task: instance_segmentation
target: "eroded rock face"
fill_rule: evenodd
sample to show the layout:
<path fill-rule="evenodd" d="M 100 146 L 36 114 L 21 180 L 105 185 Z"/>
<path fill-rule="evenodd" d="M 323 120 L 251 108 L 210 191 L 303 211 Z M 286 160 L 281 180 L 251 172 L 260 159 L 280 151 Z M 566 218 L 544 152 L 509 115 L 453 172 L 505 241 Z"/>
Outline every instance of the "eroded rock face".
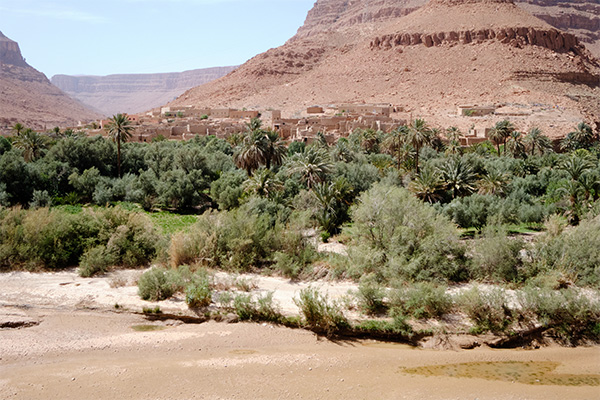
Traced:
<path fill-rule="evenodd" d="M 344 28 L 363 23 L 372 22 L 381 22 L 411 13 L 429 2 L 426 0 L 318 0 L 308 15 L 305 24 L 299 29 L 295 39 L 308 37 L 326 31 Z M 588 45 L 595 57 L 600 57 L 600 4 L 593 0 L 515 0 L 515 4 L 553 26 L 573 34 Z M 465 4 L 490 3 L 512 3 L 512 0 L 432 0 L 428 3 L 435 3 L 446 6 Z"/>
<path fill-rule="evenodd" d="M 23 57 L 22 56 L 18 43 L 10 39 L 5 36 L 0 31 L 0 64 L 7 64 L 17 66 L 24 67 L 28 66 Z"/>
<path fill-rule="evenodd" d="M 27 64 L 20 51 L 18 43 L 6 37 L 0 31 L 0 132 L 9 131 L 11 125 L 18 122 L 32 128 L 41 129 L 56 126 L 76 125 L 80 121 L 96 119 L 100 116 L 69 97 L 59 89 L 51 84 L 45 75 Z"/>

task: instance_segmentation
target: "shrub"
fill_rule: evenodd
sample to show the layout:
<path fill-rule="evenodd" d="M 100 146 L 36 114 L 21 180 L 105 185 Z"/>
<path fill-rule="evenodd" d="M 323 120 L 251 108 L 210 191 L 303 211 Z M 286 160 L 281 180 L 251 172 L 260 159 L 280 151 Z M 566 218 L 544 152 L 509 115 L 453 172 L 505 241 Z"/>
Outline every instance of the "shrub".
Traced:
<path fill-rule="evenodd" d="M 138 282 L 138 294 L 143 300 L 154 301 L 159 301 L 167 299 L 177 292 L 180 287 L 179 278 L 176 272 L 157 267 L 154 267 L 142 274 Z"/>
<path fill-rule="evenodd" d="M 447 288 L 445 285 L 439 286 L 429 282 L 423 282 L 407 288 L 397 289 L 391 294 L 391 307 L 400 313 L 406 315 L 411 315 L 416 319 L 438 318 L 449 312 L 453 306 L 453 301 L 451 296 L 445 292 Z"/>
<path fill-rule="evenodd" d="M 106 251 L 106 247 L 103 245 L 99 245 L 85 251 L 80 260 L 80 265 L 78 269 L 78 272 L 81 277 L 91 277 L 97 274 L 105 273 L 114 261 L 113 257 Z"/>
<path fill-rule="evenodd" d="M 199 275 L 196 275 L 193 279 L 187 286 L 185 291 L 186 295 L 186 302 L 190 308 L 195 308 L 206 307 L 210 305 L 212 301 L 212 290 L 210 286 L 210 281 L 207 274 L 203 274 Z"/>
<path fill-rule="evenodd" d="M 276 323 L 282 322 L 284 318 L 280 311 L 273 303 L 273 293 L 270 292 L 253 300 L 251 295 L 247 295 L 241 294 L 236 296 L 233 300 L 233 306 L 236 313 L 240 320 L 259 321 L 275 322 Z"/>
<path fill-rule="evenodd" d="M 299 298 L 294 299 L 295 304 L 299 307 L 304 319 L 305 326 L 318 333 L 324 334 L 329 337 L 342 329 L 348 328 L 349 324 L 339 305 L 334 302 L 330 303 L 327 295 L 321 295 L 317 289 L 310 287 L 300 291 Z"/>
<path fill-rule="evenodd" d="M 478 334 L 490 331 L 494 333 L 504 332 L 512 323 L 513 314 L 508 306 L 506 296 L 503 290 L 498 288 L 480 289 L 475 286 L 472 289 L 465 291 L 458 296 L 457 301 L 458 307 L 465 312 L 474 323 L 473 333 Z"/>
<path fill-rule="evenodd" d="M 376 315 L 386 310 L 386 306 L 384 300 L 386 293 L 385 289 L 380 286 L 373 278 L 372 276 L 368 276 L 361 280 L 358 291 L 356 295 L 358 302 L 359 309 L 363 312 L 369 315 Z"/>
<path fill-rule="evenodd" d="M 523 277 L 521 271 L 523 264 L 520 254 L 525 245 L 522 239 L 508 237 L 505 230 L 500 227 L 489 227 L 484 230 L 483 236 L 476 241 L 473 257 L 473 266 L 472 275 L 475 277 L 496 282 L 513 282 L 519 280 Z"/>
<path fill-rule="evenodd" d="M 398 335 L 410 339 L 414 333 L 413 328 L 407 322 L 407 317 L 400 313 L 393 311 L 391 320 L 364 320 L 354 327 L 356 330 L 373 334 L 387 334 Z"/>
<path fill-rule="evenodd" d="M 423 203 L 411 195 L 406 189 L 375 184 L 371 189 L 360 196 L 358 205 L 353 209 L 354 225 L 348 231 L 352 238 L 349 249 L 349 260 L 356 264 L 362 273 L 379 272 L 385 279 L 392 280 L 396 279 L 458 281 L 466 279 L 468 273 L 465 263 L 464 246 L 459 240 L 458 233 L 455 226 L 431 207 Z"/>
<path fill-rule="evenodd" d="M 551 235 L 547 235 L 538 241 L 534 248 L 534 261 L 540 271 L 559 271 L 579 284 L 592 286 L 596 288 L 600 287 L 600 216 L 592 218 L 584 219 L 579 226 L 563 231 L 559 229 Z"/>
<path fill-rule="evenodd" d="M 600 304 L 598 300 L 598 293 L 595 294 L 596 299 L 592 300 L 578 289 L 567 289 L 556 291 L 527 287 L 520 293 L 519 300 L 522 314 L 536 318 L 537 322 L 547 329 L 553 331 L 557 338 L 571 345 L 576 344 L 582 339 L 600 340 Z"/>
<path fill-rule="evenodd" d="M 51 204 L 51 198 L 47 191 L 45 190 L 41 191 L 36 189 L 33 193 L 32 201 L 29 203 L 29 207 L 33 209 L 34 209 L 45 207 L 49 207 Z M 0 204 L 2 204 L 1 198 L 0 200 Z"/>

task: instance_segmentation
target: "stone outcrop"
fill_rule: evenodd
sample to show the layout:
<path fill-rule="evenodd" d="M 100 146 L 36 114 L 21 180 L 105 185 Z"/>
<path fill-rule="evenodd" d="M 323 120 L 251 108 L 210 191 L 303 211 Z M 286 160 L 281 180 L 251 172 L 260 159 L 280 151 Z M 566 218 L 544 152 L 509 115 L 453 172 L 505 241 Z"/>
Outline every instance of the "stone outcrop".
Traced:
<path fill-rule="evenodd" d="M 18 43 L 10 39 L 5 36 L 0 31 L 0 62 L 1 64 L 17 66 L 22 67 L 26 67 L 28 66 L 21 54 L 21 52 Z"/>
<path fill-rule="evenodd" d="M 389 34 L 377 37 L 369 44 L 372 49 L 390 49 L 397 46 L 423 45 L 427 47 L 446 45 L 480 43 L 493 40 L 516 47 L 521 47 L 529 45 L 538 46 L 558 52 L 571 52 L 575 54 L 591 58 L 586 49 L 574 35 L 553 29 L 549 30 L 538 30 L 526 27 L 517 27 L 513 28 L 487 29 L 429 33 L 406 33 Z"/>
<path fill-rule="evenodd" d="M 51 78 L 52 83 L 72 97 L 108 116 L 118 113 L 136 113 L 146 111 L 169 102 L 189 89 L 217 79 L 233 71 L 237 67 L 218 67 L 212 68 L 192 70 L 178 73 L 136 74 L 123 74 L 104 76 L 78 76 L 56 75 Z"/>
<path fill-rule="evenodd" d="M 409 14 L 427 4 L 429 0 L 318 0 L 309 13 L 304 24 L 299 30 L 293 40 L 305 38 L 327 32 L 344 30 L 356 25 L 368 23 L 380 23 Z M 515 0 L 515 4 L 526 11 L 550 24 L 554 27 L 573 34 L 586 44 L 595 57 L 600 57 L 600 4 L 593 0 Z M 483 0 L 431 0 L 431 3 L 447 6 L 462 4 L 479 4 Z M 513 0 L 485 0 L 486 2 L 511 4 Z"/>

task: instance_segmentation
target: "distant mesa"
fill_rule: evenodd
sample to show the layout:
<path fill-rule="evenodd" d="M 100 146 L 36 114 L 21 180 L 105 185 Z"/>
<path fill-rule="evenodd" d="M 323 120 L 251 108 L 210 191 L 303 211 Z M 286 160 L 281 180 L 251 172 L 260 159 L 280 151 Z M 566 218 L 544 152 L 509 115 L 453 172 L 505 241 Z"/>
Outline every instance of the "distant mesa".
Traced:
<path fill-rule="evenodd" d="M 228 66 L 193 70 L 176 73 L 134 74 L 123 74 L 104 76 L 80 76 L 56 75 L 52 77 L 51 82 L 69 95 L 104 115 L 108 116 L 120 113 L 136 113 L 146 111 L 164 104 L 172 100 L 187 90 L 222 77 L 234 70 L 236 66 Z"/>

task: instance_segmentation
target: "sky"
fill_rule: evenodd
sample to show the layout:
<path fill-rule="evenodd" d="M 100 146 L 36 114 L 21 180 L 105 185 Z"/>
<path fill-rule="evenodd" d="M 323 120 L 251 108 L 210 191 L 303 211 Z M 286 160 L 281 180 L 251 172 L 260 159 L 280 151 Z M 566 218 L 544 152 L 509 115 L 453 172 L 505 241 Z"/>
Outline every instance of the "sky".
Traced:
<path fill-rule="evenodd" d="M 28 63 L 51 78 L 54 74 L 79 75 L 104 75 L 126 73 L 142 73 L 175 72 L 208 67 L 239 65 L 258 54 L 283 44 L 294 35 L 316 0 L 0 0 L 0 31 L 6 36 L 19 43 L 23 55 Z"/>

